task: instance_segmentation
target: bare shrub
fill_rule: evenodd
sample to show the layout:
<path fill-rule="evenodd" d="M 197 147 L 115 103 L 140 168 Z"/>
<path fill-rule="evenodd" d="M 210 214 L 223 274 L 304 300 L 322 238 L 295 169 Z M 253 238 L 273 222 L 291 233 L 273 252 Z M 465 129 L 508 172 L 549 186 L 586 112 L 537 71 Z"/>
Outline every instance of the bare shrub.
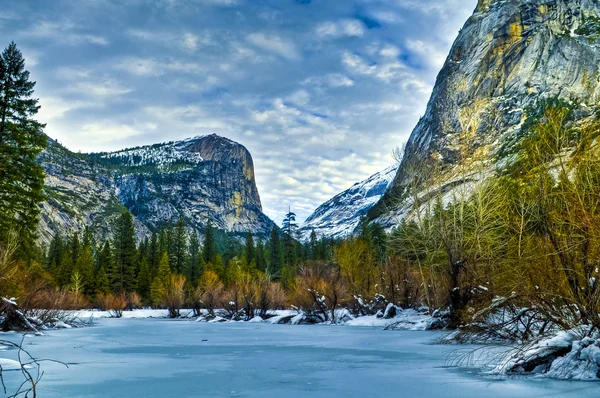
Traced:
<path fill-rule="evenodd" d="M 307 319 L 317 322 L 328 322 L 335 323 L 335 310 L 339 307 L 344 304 L 347 298 L 347 290 L 343 279 L 338 271 L 324 264 L 313 264 L 315 265 L 302 267 L 299 272 L 298 280 L 293 295 L 293 299 L 297 306 L 303 310 L 306 314 Z"/>
<path fill-rule="evenodd" d="M 170 318 L 175 318 L 180 317 L 180 310 L 182 306 L 186 301 L 185 292 L 186 279 L 185 276 L 179 275 L 171 275 L 165 287 L 165 293 L 163 299 L 163 305 L 168 308 Z"/>
<path fill-rule="evenodd" d="M 40 324 L 45 324 L 60 321 L 68 323 L 72 322 L 75 318 L 75 311 L 89 306 L 89 302 L 84 296 L 68 291 L 62 291 L 52 288 L 47 288 L 31 294 L 25 302 L 24 307 L 24 313 L 28 318 L 33 319 Z"/>
<path fill-rule="evenodd" d="M 138 309 L 142 307 L 142 299 L 140 295 L 136 292 L 132 292 L 127 294 L 127 305 L 126 309 L 130 311 L 136 309 Z"/>
<path fill-rule="evenodd" d="M 262 277 L 260 283 L 261 286 L 260 291 L 259 312 L 259 316 L 266 318 L 270 309 L 279 309 L 284 308 L 286 301 L 286 295 L 280 283 L 270 282 L 267 277 Z"/>
<path fill-rule="evenodd" d="M 215 272 L 211 271 L 206 271 L 202 276 L 194 293 L 195 299 L 201 308 L 206 309 L 211 316 L 215 315 L 214 311 L 221 303 L 221 299 L 223 296 L 224 286 Z"/>
<path fill-rule="evenodd" d="M 124 293 L 117 295 L 110 293 L 106 294 L 100 294 L 97 298 L 100 309 L 108 311 L 110 316 L 114 318 L 121 318 L 125 309 L 126 309 L 128 304 L 127 297 Z"/>

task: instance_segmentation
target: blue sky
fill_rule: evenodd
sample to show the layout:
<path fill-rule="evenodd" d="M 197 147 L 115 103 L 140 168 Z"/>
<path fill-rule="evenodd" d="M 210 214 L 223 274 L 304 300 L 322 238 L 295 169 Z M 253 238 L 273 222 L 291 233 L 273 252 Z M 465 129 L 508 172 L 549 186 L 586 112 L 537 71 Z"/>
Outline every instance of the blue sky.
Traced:
<path fill-rule="evenodd" d="M 41 99 L 40 121 L 47 123 L 46 133 L 74 151 L 104 151 L 216 133 L 244 144 L 253 154 L 258 184 L 265 212 L 278 223 L 290 205 L 302 221 L 322 202 L 393 163 L 391 152 L 405 141 L 424 110 L 436 77 L 459 30 L 476 6 L 475 0 L 51 0 L 4 0 L 0 18 L 0 36 L 6 44 L 14 39 L 23 52 L 33 79 L 37 81 L 36 95 Z"/>

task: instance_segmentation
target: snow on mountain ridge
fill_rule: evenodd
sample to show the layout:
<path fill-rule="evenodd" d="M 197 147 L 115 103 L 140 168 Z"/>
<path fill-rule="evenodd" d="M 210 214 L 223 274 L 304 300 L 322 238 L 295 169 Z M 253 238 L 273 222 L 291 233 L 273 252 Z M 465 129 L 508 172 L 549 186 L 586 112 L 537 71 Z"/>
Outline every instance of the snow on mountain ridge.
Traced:
<path fill-rule="evenodd" d="M 360 220 L 380 199 L 392 184 L 396 174 L 397 166 L 393 166 L 375 174 L 361 182 L 356 183 L 352 187 L 319 206 L 312 215 L 308 217 L 301 227 L 299 232 L 302 240 L 308 239 L 313 229 L 319 237 L 324 236 L 332 238 L 342 238 L 351 235 L 357 226 Z"/>
<path fill-rule="evenodd" d="M 205 159 L 198 153 L 188 149 L 190 143 L 204 138 L 207 136 L 199 136 L 193 138 L 180 141 L 170 142 L 139 147 L 107 153 L 100 155 L 104 159 L 117 160 L 125 166 L 132 167 L 155 165 L 161 168 L 176 163 L 183 163 L 198 164 Z"/>

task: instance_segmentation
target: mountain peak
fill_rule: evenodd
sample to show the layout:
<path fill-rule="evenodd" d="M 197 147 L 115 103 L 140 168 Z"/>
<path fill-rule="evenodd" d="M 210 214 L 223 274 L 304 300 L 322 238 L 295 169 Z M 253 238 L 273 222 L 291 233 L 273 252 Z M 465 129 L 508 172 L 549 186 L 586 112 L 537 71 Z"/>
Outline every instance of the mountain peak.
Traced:
<path fill-rule="evenodd" d="M 359 224 L 360 220 L 379 200 L 389 188 L 396 174 L 397 166 L 392 166 L 371 176 L 365 180 L 354 185 L 323 204 L 304 222 L 300 229 L 301 238 L 307 240 L 313 230 L 320 236 L 325 236 L 331 238 L 342 238 L 351 235 Z"/>
<path fill-rule="evenodd" d="M 209 218 L 218 228 L 232 232 L 254 232 L 265 234 L 272 228 L 273 222 L 262 213 L 262 207 L 254 176 L 252 156 L 244 146 L 227 138 L 214 134 L 189 139 L 132 148 L 107 153 L 75 154 L 59 145 L 51 145 L 39 158 L 47 173 L 46 186 L 49 199 L 43 206 L 41 228 L 42 239 L 49 240 L 55 231 L 79 231 L 90 225 L 100 239 L 110 236 L 112 227 L 110 220 L 126 208 L 134 215 L 137 229 L 143 236 L 169 223 L 175 223 L 181 215 L 191 229 L 201 232 Z M 78 196 L 72 193 L 83 192 Z"/>
<path fill-rule="evenodd" d="M 439 75 L 425 113 L 411 134 L 394 187 L 400 189 L 411 173 L 407 165 L 417 158 L 437 159 L 442 173 L 442 181 L 450 182 L 452 170 L 464 160 L 476 153 L 486 153 L 491 161 L 504 140 L 518 132 L 525 117 L 525 109 L 546 98 L 577 99 L 585 103 L 596 98 L 600 93 L 600 22 L 600 2 L 591 0 L 480 0 L 474 15 L 468 20 L 455 42 L 448 58 Z M 370 213 L 373 218 L 388 212 L 389 207 L 401 212 L 396 193 L 387 195 Z M 467 135 L 469 144 L 466 152 L 459 148 Z"/>

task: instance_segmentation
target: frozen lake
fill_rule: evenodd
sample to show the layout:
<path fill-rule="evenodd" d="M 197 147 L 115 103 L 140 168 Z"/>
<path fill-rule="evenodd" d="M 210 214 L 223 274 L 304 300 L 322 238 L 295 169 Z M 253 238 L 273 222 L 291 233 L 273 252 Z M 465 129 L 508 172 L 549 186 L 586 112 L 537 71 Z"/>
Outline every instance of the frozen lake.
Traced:
<path fill-rule="evenodd" d="M 444 367 L 450 347 L 429 344 L 438 335 L 430 332 L 402 332 L 344 326 L 298 326 L 242 323 L 212 324 L 154 319 L 102 319 L 92 328 L 52 331 L 43 337 L 27 337 L 25 346 L 34 356 L 54 359 L 69 363 L 69 369 L 50 363 L 44 364 L 45 375 L 39 387 L 40 398 L 65 397 L 305 397 L 571 397 L 599 397 L 600 384 L 587 382 L 564 382 L 530 378 L 500 380 L 480 375 L 473 370 Z M 17 372 L 5 372 L 9 386 L 14 386 Z M 3 351 L 0 356 L 14 358 L 14 352 Z M 16 334 L 7 336 L 16 340 Z"/>

